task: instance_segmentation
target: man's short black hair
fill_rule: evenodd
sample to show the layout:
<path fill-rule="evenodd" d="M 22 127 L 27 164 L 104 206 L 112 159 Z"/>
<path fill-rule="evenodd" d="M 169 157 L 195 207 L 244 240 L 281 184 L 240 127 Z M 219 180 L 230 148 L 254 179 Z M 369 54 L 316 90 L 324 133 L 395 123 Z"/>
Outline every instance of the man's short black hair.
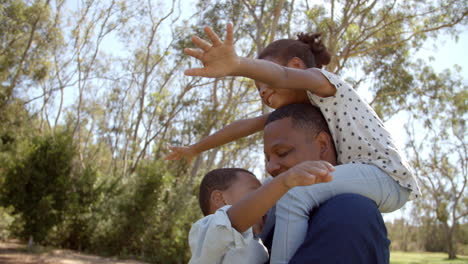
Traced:
<path fill-rule="evenodd" d="M 206 174 L 202 180 L 199 191 L 199 204 L 202 211 L 205 216 L 210 214 L 210 198 L 211 194 L 214 190 L 218 190 L 223 191 L 229 188 L 238 178 L 238 173 L 241 172 L 250 173 L 248 174 L 254 175 L 253 173 L 247 170 L 239 168 L 221 168 L 210 171 Z"/>
<path fill-rule="evenodd" d="M 286 118 L 292 118 L 293 128 L 301 128 L 309 130 L 314 137 L 323 131 L 331 135 L 328 125 L 324 117 L 319 108 L 313 105 L 309 104 L 291 104 L 279 108 L 272 112 L 268 117 L 266 124 L 267 125 L 272 122 Z"/>

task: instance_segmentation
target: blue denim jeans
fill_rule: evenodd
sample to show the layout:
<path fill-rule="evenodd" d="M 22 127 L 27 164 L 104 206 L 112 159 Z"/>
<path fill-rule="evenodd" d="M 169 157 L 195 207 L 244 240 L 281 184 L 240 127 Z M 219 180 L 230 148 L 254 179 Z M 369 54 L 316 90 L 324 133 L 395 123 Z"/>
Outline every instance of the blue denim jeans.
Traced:
<path fill-rule="evenodd" d="M 306 186 L 296 187 L 292 189 L 277 202 L 276 207 L 276 220 L 274 238 L 272 246 L 271 261 L 272 264 L 283 263 L 288 263 L 299 247 L 304 241 L 308 228 L 309 216 L 310 212 L 317 208 L 325 201 L 340 194 L 349 193 L 360 194 L 374 201 L 381 212 L 390 212 L 399 209 L 407 202 L 409 195 L 409 191 L 398 184 L 387 174 L 375 166 L 362 164 L 347 164 L 336 166 L 336 170 L 333 174 L 334 177 L 332 182 Z"/>

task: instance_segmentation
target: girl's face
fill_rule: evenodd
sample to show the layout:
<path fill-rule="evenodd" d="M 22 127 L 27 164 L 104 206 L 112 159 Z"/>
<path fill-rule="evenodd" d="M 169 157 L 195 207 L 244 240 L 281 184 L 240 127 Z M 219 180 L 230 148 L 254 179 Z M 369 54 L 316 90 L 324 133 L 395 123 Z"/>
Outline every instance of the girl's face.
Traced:
<path fill-rule="evenodd" d="M 258 91 L 263 103 L 273 109 L 277 109 L 283 106 L 296 103 L 309 103 L 306 90 L 290 89 L 276 89 L 273 87 L 269 87 L 265 84 L 256 81 L 256 84 Z"/>
<path fill-rule="evenodd" d="M 292 89 L 276 89 L 265 84 L 257 81 L 256 80 L 255 84 L 263 103 L 271 108 L 276 109 L 286 105 L 297 103 L 309 103 L 309 102 L 306 90 Z M 269 58 L 269 57 L 264 59 L 280 65 L 285 66 L 277 59 Z"/>

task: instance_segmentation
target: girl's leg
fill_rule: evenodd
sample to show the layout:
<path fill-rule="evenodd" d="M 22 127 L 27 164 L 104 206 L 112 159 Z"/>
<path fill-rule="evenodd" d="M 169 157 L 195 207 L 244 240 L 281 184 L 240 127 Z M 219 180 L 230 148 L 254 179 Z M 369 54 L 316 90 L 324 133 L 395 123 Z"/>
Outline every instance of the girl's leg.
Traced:
<path fill-rule="evenodd" d="M 276 206 L 276 221 L 272 249 L 271 264 L 288 263 L 298 248 L 302 243 L 308 227 L 308 219 L 311 210 L 330 198 L 339 194 L 352 193 L 363 195 L 375 201 L 378 207 L 381 212 L 390 212 L 400 208 L 405 204 L 409 196 L 409 191 L 398 184 L 387 174 L 375 166 L 362 164 L 346 164 L 336 166 L 336 170 L 333 174 L 334 178 L 331 182 L 293 188 L 279 200 Z"/>

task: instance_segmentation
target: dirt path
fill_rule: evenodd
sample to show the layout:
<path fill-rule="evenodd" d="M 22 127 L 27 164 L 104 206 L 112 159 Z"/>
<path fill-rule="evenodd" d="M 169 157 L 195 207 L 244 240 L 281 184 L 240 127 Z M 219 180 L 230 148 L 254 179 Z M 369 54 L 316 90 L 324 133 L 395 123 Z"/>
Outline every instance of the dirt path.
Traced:
<path fill-rule="evenodd" d="M 0 241 L 0 263 L 3 264 L 144 264 L 146 263 L 132 260 L 121 260 L 110 258 L 106 258 L 92 255 L 88 255 L 69 250 L 52 250 L 45 253 L 31 253 L 26 250 L 26 245 L 18 243 L 17 241 L 10 241 L 6 242 Z"/>

